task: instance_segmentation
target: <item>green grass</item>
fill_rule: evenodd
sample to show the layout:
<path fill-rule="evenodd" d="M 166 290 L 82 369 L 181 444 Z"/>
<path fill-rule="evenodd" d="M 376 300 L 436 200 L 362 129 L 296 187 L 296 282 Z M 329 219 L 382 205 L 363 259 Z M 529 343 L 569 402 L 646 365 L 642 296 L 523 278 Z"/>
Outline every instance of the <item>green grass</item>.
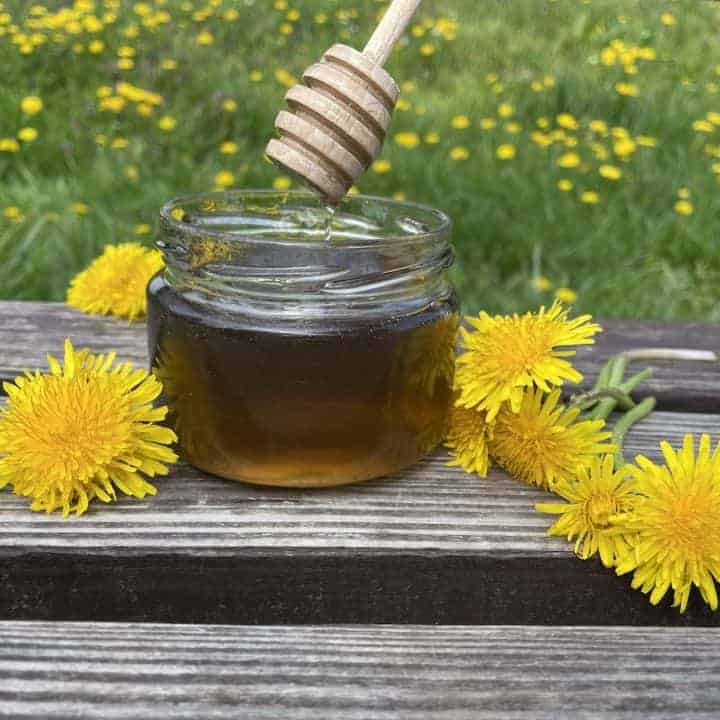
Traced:
<path fill-rule="evenodd" d="M 423 38 L 410 36 L 390 60 L 389 69 L 398 80 L 416 85 L 402 94 L 410 108 L 397 112 L 392 132 L 438 132 L 441 142 L 408 150 L 389 140 L 382 156 L 393 165 L 387 174 L 369 173 L 358 183 L 362 192 L 386 195 L 397 193 L 442 208 L 453 217 L 458 260 L 455 275 L 466 310 L 515 311 L 552 299 L 552 291 L 535 291 L 532 280 L 541 274 L 578 292 L 577 309 L 603 316 L 719 319 L 720 258 L 715 237 L 720 209 L 720 190 L 705 145 L 720 146 L 720 126 L 710 134 L 694 131 L 692 122 L 720 109 L 720 8 L 713 3 L 687 2 L 499 0 L 424 0 L 419 20 L 457 19 L 457 37 L 449 40 L 431 28 Z M 148 3 L 151 21 L 157 11 L 168 11 L 172 21 L 152 29 L 143 26 L 143 5 L 95 1 L 95 14 L 100 17 L 117 5 L 117 19 L 94 34 L 73 25 L 45 32 L 48 41 L 23 55 L 6 30 L 0 41 L 0 137 L 13 138 L 21 127 L 35 126 L 40 136 L 16 153 L 0 152 L 1 209 L 17 205 L 24 218 L 18 222 L 0 217 L 0 297 L 63 299 L 69 279 L 108 244 L 137 239 L 150 243 L 153 236 L 134 236 L 136 224 L 154 224 L 159 206 L 173 195 L 212 188 L 219 170 L 234 172 L 236 187 L 268 187 L 278 174 L 261 156 L 285 90 L 274 76 L 279 67 L 297 75 L 336 40 L 362 47 L 381 5 L 375 1 L 291 0 L 289 7 L 301 11 L 290 36 L 278 33 L 287 11 L 274 9 L 272 0 L 241 1 Z M 160 94 L 164 101 L 149 118 L 139 116 L 132 101 L 118 114 L 98 110 L 97 88 L 123 81 Z M 639 147 L 626 161 L 612 157 L 612 139 L 594 137 L 587 124 L 593 119 L 658 139 L 657 147 Z M 543 150 L 529 137 L 539 117 L 554 120 L 561 111 L 573 114 L 580 124 L 573 149 L 558 142 Z M 636 61 L 637 74 L 627 76 L 621 64 L 602 64 L 599 53 L 612 41 L 654 49 L 657 59 Z M 479 119 L 496 116 L 501 102 L 510 103 L 523 131 L 512 136 L 502 126 L 483 131 Z M 601 179 L 590 143 L 600 140 L 624 176 L 616 181 Z M 31 3 L 17 0 L 4 5 L 22 32 Z M 32 118 L 22 114 L 19 101 L 28 94 L 41 96 L 45 108 Z M 134 69 L 117 69 L 117 49 L 125 45 L 136 49 Z M 685 217 L 674 210 L 679 187 L 689 188 L 693 212 Z M 583 158 L 578 169 L 557 168 L 557 157 L 572 150 Z M 126 149 L 97 145 L 97 134 L 128 139 Z M 638 85 L 638 97 L 619 96 L 613 85 L 622 80 Z M 515 159 L 499 160 L 494 151 L 503 142 L 516 146 Z M 156 123 L 165 114 L 178 120 L 174 131 L 163 132 Z M 598 205 L 583 204 L 578 196 L 587 189 L 600 193 Z M 472 120 L 469 129 L 453 129 L 451 119 L 461 113 Z M 240 147 L 236 155 L 221 155 L 218 146 L 229 139 Z M 468 160 L 453 161 L 449 151 L 458 145 L 468 149 Z M 104 41 L 105 51 L 94 56 L 86 49 L 93 38 Z M 535 93 L 530 83 L 550 76 L 555 84 Z M 202 47 L 195 39 L 202 30 L 210 30 L 214 43 Z M 73 202 L 85 202 L 90 212 L 79 216 L 70 209 Z M 570 193 L 556 188 L 560 177 L 574 182 Z M 222 109 L 227 98 L 238 102 L 235 113 Z M 163 70 L 163 59 L 177 60 L 177 70 Z M 436 52 L 426 57 L 419 48 L 430 41 Z M 673 13 L 675 25 L 661 23 L 663 12 Z M 236 21 L 222 17 L 232 7 L 240 14 Z M 313 16 L 326 12 L 329 21 L 319 26 Z M 250 81 L 252 70 L 264 72 L 261 82 Z M 130 27 L 138 27 L 137 38 L 125 36 Z M 53 11 L 66 3 L 48 2 Z"/>

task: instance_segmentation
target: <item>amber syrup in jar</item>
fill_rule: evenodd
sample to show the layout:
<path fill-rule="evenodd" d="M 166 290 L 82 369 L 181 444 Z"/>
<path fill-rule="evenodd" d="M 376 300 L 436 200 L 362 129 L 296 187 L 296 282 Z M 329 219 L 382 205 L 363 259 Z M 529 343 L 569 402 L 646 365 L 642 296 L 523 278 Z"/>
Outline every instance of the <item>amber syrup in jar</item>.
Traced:
<path fill-rule="evenodd" d="M 355 482 L 385 475 L 411 465 L 436 447 L 445 433 L 451 401 L 458 312 L 456 298 L 445 276 L 452 259 L 447 218 L 435 210 L 370 198 L 348 200 L 335 216 L 331 238 L 327 239 L 325 211 L 306 193 L 254 193 L 214 195 L 176 201 L 164 209 L 160 244 L 167 258 L 167 269 L 152 280 L 148 289 L 148 326 L 152 364 L 164 387 L 164 397 L 185 458 L 198 468 L 228 478 L 269 485 L 326 486 Z"/>

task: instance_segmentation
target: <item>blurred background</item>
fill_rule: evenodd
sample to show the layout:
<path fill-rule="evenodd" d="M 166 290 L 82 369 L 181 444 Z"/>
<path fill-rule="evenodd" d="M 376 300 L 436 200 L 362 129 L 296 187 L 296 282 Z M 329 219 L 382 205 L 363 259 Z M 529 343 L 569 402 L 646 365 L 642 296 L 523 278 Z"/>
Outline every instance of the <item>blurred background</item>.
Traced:
<path fill-rule="evenodd" d="M 709 1 L 647 2 L 624 0 L 425 0 L 415 23 L 387 67 L 402 85 L 402 97 L 382 157 L 359 183 L 358 191 L 430 203 L 452 215 L 458 262 L 455 274 L 466 312 L 524 310 L 559 297 L 599 316 L 720 319 L 720 260 L 716 240 L 720 198 L 720 6 Z M 173 195 L 222 187 L 291 187 L 293 183 L 265 161 L 262 153 L 287 87 L 335 41 L 362 47 L 386 4 L 372 0 L 78 0 L 74 2 L 0 1 L 0 298 L 63 300 L 69 280 L 108 244 L 134 240 L 151 245 L 159 206 Z"/>

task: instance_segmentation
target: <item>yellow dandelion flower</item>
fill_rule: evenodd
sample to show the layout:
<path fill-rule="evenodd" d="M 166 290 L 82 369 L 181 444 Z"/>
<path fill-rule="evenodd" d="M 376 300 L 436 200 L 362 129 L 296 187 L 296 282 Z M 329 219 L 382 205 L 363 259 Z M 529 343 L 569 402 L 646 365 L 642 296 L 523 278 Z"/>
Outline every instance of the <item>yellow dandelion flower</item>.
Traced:
<path fill-rule="evenodd" d="M 275 70 L 274 76 L 276 80 L 282 85 L 288 88 L 292 87 L 298 83 L 298 79 L 287 70 L 283 68 L 279 68 Z"/>
<path fill-rule="evenodd" d="M 96 39 L 90 42 L 88 46 L 88 51 L 92 54 L 98 54 L 102 53 L 105 48 L 104 42 Z"/>
<path fill-rule="evenodd" d="M 463 161 L 469 159 L 469 152 L 467 148 L 463 146 L 454 146 L 450 152 L 450 156 L 453 160 L 458 161 Z"/>
<path fill-rule="evenodd" d="M 168 71 L 171 71 L 177 69 L 178 65 L 177 61 L 173 59 L 165 59 L 161 61 L 161 69 Z"/>
<path fill-rule="evenodd" d="M 536 511 L 561 515 L 548 529 L 548 535 L 566 537 L 568 541 L 575 540 L 574 552 L 582 559 L 588 559 L 599 553 L 602 564 L 609 568 L 614 566 L 618 557 L 626 554 L 630 546 L 624 534 L 611 525 L 610 518 L 618 514 L 630 511 L 635 498 L 634 484 L 630 478 L 627 466 L 615 471 L 613 455 L 594 457 L 588 466 L 579 466 L 576 478 L 563 479 L 554 485 L 553 492 L 567 501 L 566 503 L 541 503 L 536 505 Z"/>
<path fill-rule="evenodd" d="M 580 194 L 580 202 L 587 204 L 598 204 L 600 201 L 600 195 L 595 191 L 585 191 Z"/>
<path fill-rule="evenodd" d="M 622 176 L 622 170 L 616 166 L 610 165 L 601 165 L 598 171 L 601 176 L 606 179 L 613 180 L 619 180 Z"/>
<path fill-rule="evenodd" d="M 129 146 L 129 142 L 127 139 L 122 137 L 115 137 L 111 142 L 110 147 L 114 149 L 123 149 Z"/>
<path fill-rule="evenodd" d="M 567 381 L 575 383 L 582 381 L 582 375 L 565 359 L 574 355 L 576 351 L 569 349 L 559 349 L 574 345 L 594 344 L 593 336 L 601 329 L 586 315 L 568 320 L 568 311 L 556 300 L 548 311 L 542 306 L 539 312 L 520 315 L 492 317 L 482 311 L 478 317 L 465 318 L 473 330 L 460 329 L 464 352 L 458 357 L 456 381 L 460 393 L 458 405 L 488 411 L 488 422 L 493 420 L 503 403 L 509 401 L 514 412 L 519 410 L 525 387 L 539 386 L 545 393 Z"/>
<path fill-rule="evenodd" d="M 595 119 L 597 120 L 593 120 L 588 124 L 591 131 L 597 134 L 606 135 L 608 131 L 607 125 L 604 121 Z"/>
<path fill-rule="evenodd" d="M 658 143 L 657 138 L 651 136 L 645 135 L 638 135 L 635 140 L 638 146 L 649 147 L 656 147 Z"/>
<path fill-rule="evenodd" d="M 397 201 L 400 202 L 405 202 L 407 199 L 407 195 L 405 192 L 401 191 L 397 191 L 393 193 L 392 198 Z"/>
<path fill-rule="evenodd" d="M 139 169 L 134 165 L 127 165 L 123 170 L 123 174 L 128 180 L 132 182 L 136 182 L 139 178 Z"/>
<path fill-rule="evenodd" d="M 720 112 L 710 111 L 706 115 L 707 120 L 714 125 L 720 125 Z"/>
<path fill-rule="evenodd" d="M 580 157 L 577 153 L 573 152 L 563 153 L 558 159 L 557 162 L 558 167 L 565 168 L 574 168 L 580 166 Z"/>
<path fill-rule="evenodd" d="M 418 134 L 414 132 L 400 132 L 395 134 L 394 139 L 399 146 L 409 149 L 416 148 L 420 143 L 420 139 Z"/>
<path fill-rule="evenodd" d="M 615 64 L 617 60 L 617 53 L 615 49 L 611 47 L 606 47 L 601 50 L 600 57 L 601 63 L 606 66 L 611 66 Z"/>
<path fill-rule="evenodd" d="M 314 22 L 319 25 L 324 25 L 328 20 L 328 15 L 325 13 L 317 13 L 314 17 Z"/>
<path fill-rule="evenodd" d="M 30 127 L 24 127 L 18 131 L 18 138 L 25 142 L 31 142 L 38 138 L 38 132 L 36 128 Z"/>
<path fill-rule="evenodd" d="M 287 12 L 286 18 L 290 21 L 293 22 L 298 20 L 301 16 L 300 10 L 296 9 L 292 9 Z"/>
<path fill-rule="evenodd" d="M 134 229 L 135 235 L 147 235 L 151 233 L 152 229 L 150 225 L 145 223 L 141 224 L 137 224 Z"/>
<path fill-rule="evenodd" d="M 434 145 L 440 143 L 440 135 L 436 132 L 429 132 L 424 135 L 423 140 L 426 144 L 430 145 Z"/>
<path fill-rule="evenodd" d="M 694 206 L 689 200 L 685 199 L 679 199 L 674 205 L 674 209 L 676 213 L 681 215 L 688 216 L 693 214 L 694 210 Z"/>
<path fill-rule="evenodd" d="M 515 110 L 511 104 L 507 103 L 501 103 L 498 107 L 498 115 L 503 118 L 509 118 L 514 114 Z"/>
<path fill-rule="evenodd" d="M 101 255 L 94 260 L 89 266 L 74 277 L 67 292 L 67 304 L 87 313 L 110 315 L 133 320 L 143 317 L 146 311 L 146 299 L 145 290 L 149 281 L 163 266 L 162 254 L 156 250 L 150 250 L 137 243 L 131 242 L 117 245 L 107 245 Z"/>
<path fill-rule="evenodd" d="M 635 141 L 628 137 L 624 137 L 615 141 L 613 145 L 613 151 L 618 157 L 623 158 L 629 157 L 631 155 L 636 151 L 637 145 Z"/>
<path fill-rule="evenodd" d="M 538 118 L 537 117 L 536 124 L 541 130 L 547 130 L 550 126 L 550 122 L 547 117 L 542 116 Z"/>
<path fill-rule="evenodd" d="M 720 163 L 713 163 L 711 167 L 712 172 L 715 174 L 720 174 Z"/>
<path fill-rule="evenodd" d="M 666 442 L 660 443 L 665 465 L 657 465 L 643 456 L 637 456 L 635 465 L 630 468 L 638 495 L 631 510 L 614 517 L 614 523 L 621 532 L 636 535 L 636 541 L 617 560 L 616 572 L 620 575 L 633 572 L 632 587 L 650 595 L 650 602 L 654 605 L 659 603 L 669 589 L 673 589 L 673 606 L 685 613 L 692 586 L 698 587 L 703 600 L 715 611 L 719 607 L 715 584 L 720 577 L 720 454 L 717 447 L 712 452 L 710 438 L 706 433 L 701 436 L 696 456 L 693 435 L 684 436 L 682 449 L 676 451 Z"/>
<path fill-rule="evenodd" d="M 21 101 L 20 105 L 22 112 L 28 115 L 34 115 L 40 112 L 44 106 L 42 99 L 37 96 L 26 96 Z"/>
<path fill-rule="evenodd" d="M 451 124 L 453 128 L 458 129 L 465 129 L 469 128 L 471 123 L 469 118 L 465 115 L 459 115 L 452 118 Z"/>
<path fill-rule="evenodd" d="M 174 130 L 178 122 L 171 116 L 165 115 L 158 120 L 157 127 L 166 132 L 170 132 Z"/>
<path fill-rule="evenodd" d="M 496 155 L 499 159 L 506 160 L 513 159 L 516 155 L 516 149 L 514 145 L 510 144 L 503 144 L 498 146 L 496 150 Z"/>
<path fill-rule="evenodd" d="M 504 129 L 511 134 L 519 134 L 522 130 L 522 126 L 519 122 L 511 121 L 504 125 Z"/>
<path fill-rule="evenodd" d="M 142 102 L 137 104 L 136 109 L 137 114 L 143 117 L 150 117 L 154 113 L 154 109 L 151 105 L 147 103 Z"/>
<path fill-rule="evenodd" d="M 226 188 L 234 185 L 235 181 L 235 177 L 233 173 L 229 171 L 224 170 L 217 173 L 214 179 L 215 185 L 219 188 Z"/>
<path fill-rule="evenodd" d="M 373 161 L 372 168 L 373 171 L 379 174 L 385 174 L 389 172 L 392 168 L 392 164 L 387 160 L 381 159 L 374 162 Z"/>
<path fill-rule="evenodd" d="M 263 72 L 259 70 L 252 70 L 248 76 L 250 81 L 255 83 L 259 82 L 263 80 L 264 76 Z"/>
<path fill-rule="evenodd" d="M 660 17 L 661 23 L 666 26 L 674 26 L 677 22 L 675 16 L 670 12 L 664 12 Z"/>
<path fill-rule="evenodd" d="M 573 115 L 569 113 L 560 113 L 556 118 L 556 122 L 559 127 L 570 130 L 575 130 L 579 127 L 579 123 Z"/>
<path fill-rule="evenodd" d="M 435 44 L 427 42 L 421 45 L 420 50 L 421 55 L 428 57 L 434 54 L 436 50 Z"/>
<path fill-rule="evenodd" d="M 543 77 L 543 85 L 547 88 L 551 88 L 555 86 L 556 82 L 554 77 L 549 75 L 547 75 Z"/>
<path fill-rule="evenodd" d="M 713 132 L 715 128 L 713 124 L 709 120 L 701 119 L 693 122 L 692 127 L 696 132 L 711 133 Z"/>
<path fill-rule="evenodd" d="M 19 207 L 15 206 L 8 206 L 4 208 L 3 213 L 4 217 L 10 221 L 19 222 L 24 218 L 23 214 Z"/>
<path fill-rule="evenodd" d="M 678 197 L 682 198 L 683 199 L 689 199 L 691 195 L 691 193 L 689 189 L 685 187 L 680 187 L 677 192 Z"/>
<path fill-rule="evenodd" d="M 219 149 L 221 154 L 231 155 L 236 154 L 238 150 L 238 144 L 232 141 L 226 141 L 221 144 Z"/>
<path fill-rule="evenodd" d="M 130 70 L 134 68 L 135 64 L 132 58 L 119 58 L 116 64 L 116 67 L 121 70 Z"/>
<path fill-rule="evenodd" d="M 294 27 L 291 23 L 285 22 L 280 24 L 278 31 L 280 34 L 288 36 L 294 32 Z"/>
<path fill-rule="evenodd" d="M 535 130 L 530 135 L 531 139 L 535 144 L 544 149 L 552 145 L 552 139 L 545 133 Z"/>
<path fill-rule="evenodd" d="M 532 279 L 532 286 L 537 290 L 541 292 L 546 291 L 552 288 L 552 283 L 550 279 L 543 275 L 540 275 Z"/>
<path fill-rule="evenodd" d="M 71 203 L 70 208 L 72 212 L 76 214 L 81 216 L 89 214 L 89 206 L 85 203 L 80 201 Z"/>
<path fill-rule="evenodd" d="M 594 457 L 613 452 L 613 447 L 607 441 L 612 433 L 603 431 L 604 421 L 577 420 L 581 410 L 558 405 L 561 390 L 557 389 L 547 395 L 540 388 L 527 390 L 522 394 L 519 409 L 514 413 L 506 404 L 497 416 L 489 443 L 489 450 L 491 458 L 512 476 L 531 485 L 552 490 L 556 484 L 575 478 L 579 467 L 590 463 Z"/>
<path fill-rule="evenodd" d="M 238 19 L 240 15 L 238 11 L 233 8 L 231 8 L 224 11 L 222 16 L 224 20 L 232 22 Z"/>
<path fill-rule="evenodd" d="M 223 110 L 230 113 L 237 111 L 237 104 L 234 100 L 230 99 L 223 100 L 222 106 Z"/>
<path fill-rule="evenodd" d="M 491 428 L 486 422 L 485 413 L 476 410 L 459 407 L 452 407 L 450 424 L 445 441 L 445 445 L 450 451 L 451 459 L 447 464 L 451 466 L 458 466 L 469 473 L 476 473 L 481 477 L 486 477 L 489 469 L 488 438 Z"/>
<path fill-rule="evenodd" d="M 614 87 L 617 93 L 623 96 L 634 97 L 639 94 L 639 90 L 636 84 L 631 83 L 621 82 L 617 82 Z"/>
<path fill-rule="evenodd" d="M 203 30 L 197 35 L 196 39 L 196 43 L 201 46 L 208 46 L 214 44 L 214 36 L 208 30 Z"/>
<path fill-rule="evenodd" d="M 542 82 L 538 81 L 539 80 L 535 80 L 531 82 L 530 87 L 533 92 L 537 93 L 542 92 L 544 88 Z"/>
<path fill-rule="evenodd" d="M 274 179 L 272 185 L 274 189 L 282 191 L 286 190 L 290 188 L 292 184 L 291 178 L 285 175 L 280 175 Z"/>
<path fill-rule="evenodd" d="M 566 287 L 561 287 L 556 289 L 555 295 L 556 299 L 561 302 L 571 304 L 569 303 L 574 303 L 577 299 L 577 293 L 570 288 Z"/>
<path fill-rule="evenodd" d="M 168 445 L 177 440 L 173 431 L 157 424 L 166 417 L 167 407 L 152 407 L 162 388 L 160 381 L 143 369 L 134 369 L 131 363 L 115 363 L 115 354 L 91 355 L 87 350 L 75 351 L 70 340 L 65 340 L 64 366 L 49 355 L 50 374 L 29 373 L 3 385 L 9 400 L 0 415 L 0 487 L 11 486 L 15 494 L 32 499 L 32 510 L 83 514 L 94 497 L 108 503 L 116 499 L 116 488 L 128 495 L 141 498 L 158 490 L 143 478 L 167 474 L 169 465 L 178 459 Z"/>
<path fill-rule="evenodd" d="M 497 125 L 497 121 L 493 118 L 485 117 L 480 119 L 480 125 L 481 129 L 487 130 L 495 128 Z"/>

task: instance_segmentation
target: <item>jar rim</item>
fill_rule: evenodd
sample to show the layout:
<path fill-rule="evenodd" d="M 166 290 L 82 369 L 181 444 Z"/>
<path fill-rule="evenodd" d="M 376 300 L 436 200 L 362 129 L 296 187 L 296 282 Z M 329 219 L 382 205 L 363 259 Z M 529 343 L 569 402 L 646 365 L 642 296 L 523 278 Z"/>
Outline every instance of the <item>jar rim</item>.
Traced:
<path fill-rule="evenodd" d="M 268 201 L 275 197 L 290 206 L 294 204 L 300 206 L 305 199 L 314 207 L 321 207 L 321 202 L 317 194 L 307 190 L 237 189 L 236 190 L 216 191 L 182 195 L 171 199 L 164 203 L 160 210 L 160 220 L 170 229 L 187 236 L 205 239 L 230 240 L 237 238 L 237 234 L 205 227 L 194 226 L 175 216 L 174 212 L 184 206 L 222 199 L 251 200 L 255 199 Z M 345 250 L 353 247 L 366 248 L 385 243 L 426 243 L 435 239 L 449 236 L 452 226 L 451 218 L 442 211 L 425 204 L 371 195 L 357 194 L 344 197 L 337 209 L 341 210 L 350 206 L 371 203 L 376 206 L 398 211 L 406 208 L 409 215 L 421 213 L 424 219 L 431 218 L 434 224 L 428 226 L 426 231 L 416 232 L 399 232 L 381 237 L 363 238 L 353 238 L 352 242 L 344 243 Z M 316 241 L 276 238 L 265 236 L 242 235 L 242 243 L 275 244 L 290 244 L 296 247 L 312 247 L 317 245 Z M 297 201 L 292 204 L 289 200 Z"/>

